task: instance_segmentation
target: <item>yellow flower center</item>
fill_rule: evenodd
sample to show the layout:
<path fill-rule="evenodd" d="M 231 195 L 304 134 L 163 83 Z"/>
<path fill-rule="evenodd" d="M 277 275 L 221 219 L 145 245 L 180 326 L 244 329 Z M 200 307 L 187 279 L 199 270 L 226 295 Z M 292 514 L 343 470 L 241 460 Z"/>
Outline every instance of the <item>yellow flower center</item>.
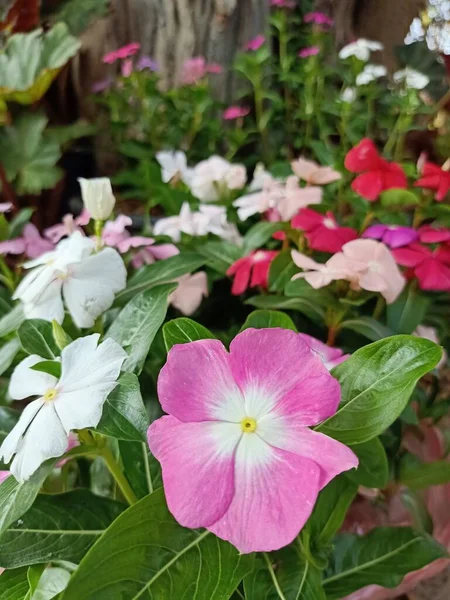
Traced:
<path fill-rule="evenodd" d="M 55 389 L 53 388 L 49 388 L 45 393 L 43 397 L 44 401 L 48 402 L 54 400 L 58 393 L 59 392 Z"/>
<path fill-rule="evenodd" d="M 255 419 L 249 417 L 245 417 L 241 422 L 241 427 L 242 431 L 247 433 L 251 433 L 255 431 L 257 427 L 257 423 Z"/>

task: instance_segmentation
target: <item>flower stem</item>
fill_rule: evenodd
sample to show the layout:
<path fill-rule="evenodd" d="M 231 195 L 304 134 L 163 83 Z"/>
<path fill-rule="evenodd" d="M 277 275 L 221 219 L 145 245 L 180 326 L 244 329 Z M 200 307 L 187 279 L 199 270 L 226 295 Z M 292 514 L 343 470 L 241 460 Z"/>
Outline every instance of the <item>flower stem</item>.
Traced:
<path fill-rule="evenodd" d="M 380 318 L 385 306 L 385 302 L 384 297 L 380 295 L 377 300 L 377 302 L 372 316 L 373 316 L 374 319 L 378 319 Z"/>
<path fill-rule="evenodd" d="M 102 245 L 102 239 L 103 221 L 99 219 L 96 219 L 94 224 L 96 240 L 96 250 L 98 251 L 101 249 Z"/>
<path fill-rule="evenodd" d="M 113 454 L 109 447 L 105 446 L 101 451 L 101 455 L 105 462 L 111 474 L 114 478 L 123 495 L 129 504 L 131 505 L 135 504 L 138 500 Z"/>

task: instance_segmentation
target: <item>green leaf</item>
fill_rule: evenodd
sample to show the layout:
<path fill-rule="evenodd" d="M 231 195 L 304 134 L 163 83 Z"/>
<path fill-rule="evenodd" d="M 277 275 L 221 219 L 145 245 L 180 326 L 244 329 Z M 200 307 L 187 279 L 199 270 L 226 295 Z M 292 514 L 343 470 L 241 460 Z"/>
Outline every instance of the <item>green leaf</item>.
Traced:
<path fill-rule="evenodd" d="M 358 456 L 359 464 L 357 469 L 346 472 L 346 476 L 357 484 L 372 488 L 377 488 L 382 489 L 387 485 L 389 478 L 389 466 L 387 456 L 384 447 L 378 437 L 370 440 L 370 441 L 360 444 L 351 447 L 352 451 Z"/>
<path fill-rule="evenodd" d="M 337 600 L 367 585 L 376 584 L 385 587 L 392 588 L 400 584 L 404 576 L 411 571 L 419 569 L 437 559 L 446 556 L 446 550 L 428 535 L 417 532 L 408 527 L 388 527 L 373 529 L 369 534 L 360 537 L 352 534 L 340 534 L 335 541 L 333 573 L 326 577 L 324 584 L 327 600 Z"/>
<path fill-rule="evenodd" d="M 15 410 L 8 407 L 4 407 L 0 406 L 0 445 L 4 440 L 5 438 L 17 423 L 21 413 Z"/>
<path fill-rule="evenodd" d="M 276 552 L 256 555 L 254 568 L 244 579 L 245 600 L 326 600 L 321 581 L 321 572 L 307 562 L 302 554 L 298 541 Z"/>
<path fill-rule="evenodd" d="M 290 250 L 286 250 L 279 253 L 271 263 L 269 272 L 268 285 L 270 291 L 275 292 L 283 292 L 286 286 L 290 281 L 292 277 L 298 270 L 298 269 L 292 259 Z"/>
<path fill-rule="evenodd" d="M 380 197 L 381 205 L 385 207 L 389 207 L 396 206 L 400 207 L 417 205 L 419 202 L 419 197 L 411 191 L 405 189 L 395 188 L 396 189 L 391 189 L 381 193 Z"/>
<path fill-rule="evenodd" d="M 148 416 L 141 395 L 139 381 L 135 374 L 129 373 L 124 373 L 121 376 L 116 387 L 108 396 L 103 408 L 102 418 L 96 429 L 104 434 L 118 439 L 132 441 L 145 441 L 149 422 Z"/>
<path fill-rule="evenodd" d="M 84 32 L 92 21 L 106 16 L 108 11 L 109 1 L 107 0 L 66 0 L 53 17 L 57 21 L 61 21 L 66 23 L 70 31 L 73 35 L 77 36 Z"/>
<path fill-rule="evenodd" d="M 43 571 L 38 580 L 35 588 L 32 594 L 30 588 L 30 596 L 29 600 L 51 600 L 56 599 L 59 594 L 66 588 L 71 576 L 69 571 L 61 567 L 48 567 Z M 30 571 L 37 568 L 35 567 L 31 567 L 28 572 L 28 577 L 30 577 Z"/>
<path fill-rule="evenodd" d="M 70 142 L 80 138 L 93 136 L 97 130 L 96 126 L 83 120 L 79 120 L 69 125 L 53 127 L 48 127 L 45 132 L 46 139 L 54 142 L 61 146 L 67 145 Z"/>
<path fill-rule="evenodd" d="M 163 335 L 166 348 L 168 352 L 175 344 L 181 344 L 204 339 L 215 339 L 215 336 L 206 328 L 195 321 L 188 318 L 176 318 L 163 325 Z"/>
<path fill-rule="evenodd" d="M 28 568 L 24 567 L 19 569 L 9 570 L 5 571 L 0 577 L 0 600 L 24 600 L 26 597 L 29 590 L 29 584 L 27 574 Z"/>
<path fill-rule="evenodd" d="M 19 237 L 22 233 L 24 226 L 29 222 L 34 211 L 34 208 L 29 208 L 21 209 L 12 219 L 9 224 L 9 238 L 11 239 L 17 237 Z"/>
<path fill-rule="evenodd" d="M 297 331 L 295 324 L 289 316 L 282 312 L 273 310 L 255 310 L 248 316 L 241 329 L 242 331 L 248 328 L 254 328 L 258 329 L 265 328 L 278 328 L 289 329 L 295 331 Z"/>
<path fill-rule="evenodd" d="M 0 564 L 9 569 L 22 566 L 61 560 L 78 563 L 93 544 L 124 509 L 124 505 L 108 499 L 95 496 L 88 490 L 79 489 L 64 494 L 54 495 L 39 495 L 29 510 L 21 517 L 20 521 L 14 523 L 0 536 Z"/>
<path fill-rule="evenodd" d="M 3 375 L 11 365 L 16 355 L 20 349 L 20 341 L 16 338 L 14 338 L 4 344 L 0 349 L 0 375 Z"/>
<path fill-rule="evenodd" d="M 196 600 L 225 600 L 230 597 L 242 578 L 251 569 L 251 557 L 240 555 L 234 547 L 205 531 L 201 533 L 180 527 L 168 511 L 162 490 L 158 490 L 140 501 L 121 514 L 91 549 L 80 564 L 63 596 L 63 600 L 110 600 L 114 598 L 148 598 L 172 600 L 196 597 Z"/>
<path fill-rule="evenodd" d="M 260 295 L 258 296 L 254 296 L 245 301 L 245 303 L 262 309 L 271 309 L 294 310 L 302 313 L 316 323 L 323 325 L 325 314 L 325 310 L 311 298 L 303 298 L 279 296 Z"/>
<path fill-rule="evenodd" d="M 129 356 L 123 365 L 122 370 L 141 372 L 152 342 L 166 315 L 168 306 L 168 296 L 177 286 L 176 282 L 151 288 L 137 295 L 123 308 L 106 334 L 119 343 L 128 352 Z"/>
<path fill-rule="evenodd" d="M 145 266 L 129 279 L 127 288 L 116 296 L 116 304 L 122 305 L 124 304 L 141 292 L 161 284 L 171 282 L 185 274 L 194 271 L 205 264 L 205 259 L 198 254 L 189 252 L 184 252 L 177 255 L 161 261 Z"/>
<path fill-rule="evenodd" d="M 197 252 L 204 258 L 206 265 L 219 273 L 225 275 L 229 267 L 242 256 L 241 249 L 232 243 L 224 241 L 209 241 L 196 248 Z"/>
<path fill-rule="evenodd" d="M 252 251 L 265 245 L 268 240 L 270 240 L 274 233 L 283 229 L 283 225 L 278 222 L 277 223 L 264 221 L 258 223 L 250 228 L 244 237 L 243 250 L 243 254 L 245 255 Z"/>
<path fill-rule="evenodd" d="M 378 321 L 370 317 L 362 316 L 356 319 L 353 319 L 342 322 L 339 327 L 341 329 L 349 329 L 363 336 L 372 341 L 377 341 L 387 337 L 392 336 L 393 332 Z"/>
<path fill-rule="evenodd" d="M 17 329 L 25 319 L 25 314 L 24 316 L 22 305 L 18 304 L 9 312 L 3 316 L 0 320 L 0 338 L 5 336 L 11 333 Z"/>
<path fill-rule="evenodd" d="M 322 423 L 316 429 L 348 445 L 363 443 L 379 435 L 397 419 L 407 404 L 417 382 L 423 375 L 434 368 L 442 356 L 442 349 L 434 343 L 424 339 L 405 335 L 400 335 L 384 339 L 359 349 L 349 358 L 334 369 L 332 373 L 341 383 L 341 401 L 337 413 Z"/>
<path fill-rule="evenodd" d="M 450 463 L 445 460 L 440 460 L 426 463 L 422 463 L 415 459 L 411 460 L 401 460 L 398 476 L 399 482 L 414 490 L 418 490 L 425 489 L 431 486 L 445 484 L 450 482 Z"/>
<path fill-rule="evenodd" d="M 358 485 L 347 478 L 345 473 L 336 477 L 320 492 L 312 513 L 307 523 L 307 527 L 312 542 L 316 548 L 327 545 L 332 539 L 341 527 L 348 509 L 357 493 Z"/>
<path fill-rule="evenodd" d="M 410 285 L 402 293 L 397 301 L 387 306 L 387 320 L 389 328 L 396 333 L 410 334 L 423 322 L 430 303 L 430 299 Z"/>
<path fill-rule="evenodd" d="M 46 373 L 51 375 L 60 380 L 61 374 L 61 362 L 54 360 L 48 360 L 46 361 L 42 361 L 30 367 L 33 370 Z"/>
<path fill-rule="evenodd" d="M 56 460 L 50 460 L 43 464 L 31 477 L 28 481 L 21 483 L 17 482 L 13 476 L 9 477 L 0 485 L 0 534 L 10 527 L 15 522 L 22 517 L 25 512 L 31 507 L 42 485 L 54 466 Z"/>
<path fill-rule="evenodd" d="M 26 320 L 18 329 L 18 335 L 23 348 L 28 354 L 35 354 L 46 359 L 53 360 L 59 354 L 58 349 L 54 340 L 53 331 L 51 323 L 40 319 Z"/>
<path fill-rule="evenodd" d="M 147 442 L 133 442 L 119 441 L 119 448 L 122 461 L 127 478 L 133 490 L 139 499 L 147 495 L 162 487 L 162 480 L 160 464 L 149 451 Z"/>

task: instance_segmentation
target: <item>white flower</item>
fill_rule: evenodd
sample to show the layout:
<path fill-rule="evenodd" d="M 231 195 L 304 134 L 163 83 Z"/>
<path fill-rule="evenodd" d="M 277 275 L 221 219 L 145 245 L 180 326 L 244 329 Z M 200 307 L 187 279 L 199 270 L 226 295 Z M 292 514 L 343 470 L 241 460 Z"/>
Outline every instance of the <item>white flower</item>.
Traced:
<path fill-rule="evenodd" d="M 394 73 L 393 78 L 396 83 L 404 83 L 408 88 L 420 90 L 424 89 L 428 85 L 430 80 L 427 76 L 420 72 L 411 68 L 410 66 L 405 68 Z"/>
<path fill-rule="evenodd" d="M 218 200 L 230 190 L 241 189 L 245 186 L 247 178 L 246 170 L 244 166 L 239 164 L 234 165 L 222 158 L 214 155 L 208 159 L 200 162 L 194 167 L 190 184 L 192 194 L 204 202 L 214 202 Z"/>
<path fill-rule="evenodd" d="M 77 231 L 69 237 L 60 242 L 54 250 L 24 264 L 25 268 L 32 269 L 24 278 L 18 287 L 13 297 L 22 301 L 26 318 L 39 318 L 62 323 L 64 316 L 63 296 L 67 307 L 77 327 L 92 327 L 95 319 L 111 306 L 114 300 L 114 294 L 124 288 L 126 283 L 126 270 L 122 259 L 115 249 L 105 248 L 96 254 L 92 254 L 95 246 L 94 242 Z"/>
<path fill-rule="evenodd" d="M 161 167 L 162 180 L 166 183 L 170 182 L 173 178 L 178 178 L 188 185 L 190 185 L 190 181 L 192 177 L 192 173 L 193 169 L 187 166 L 187 158 L 185 153 L 181 151 L 162 151 L 156 154 L 156 159 Z"/>
<path fill-rule="evenodd" d="M 352 104 L 355 101 L 357 96 L 357 92 L 355 88 L 353 87 L 346 87 L 340 94 L 339 98 L 341 102 Z"/>
<path fill-rule="evenodd" d="M 387 71 L 386 66 L 380 65 L 366 64 L 362 72 L 357 75 L 356 80 L 356 86 L 366 85 L 379 78 L 383 77 L 387 75 Z"/>
<path fill-rule="evenodd" d="M 27 480 L 46 459 L 59 457 L 67 450 L 69 439 L 69 431 L 97 426 L 101 418 L 103 405 L 110 392 L 116 387 L 122 364 L 127 355 L 118 343 L 109 338 L 98 346 L 99 333 L 75 340 L 63 349 L 61 355 L 61 379 L 30 368 L 45 359 L 35 355 L 29 356 L 16 367 L 10 380 L 9 393 L 14 400 L 21 400 L 34 396 L 38 398 L 26 406 L 17 424 L 8 435 L 0 448 L 0 459 L 8 463 L 15 454 L 10 470 L 19 482 Z"/>
<path fill-rule="evenodd" d="M 274 177 L 267 171 L 262 163 L 258 163 L 254 171 L 253 175 L 253 179 L 248 187 L 248 191 L 252 192 L 254 191 L 258 191 L 263 189 L 265 183 L 270 181 L 274 181 Z"/>
<path fill-rule="evenodd" d="M 382 43 L 361 38 L 353 42 L 348 44 L 341 49 L 339 53 L 339 58 L 344 59 L 354 56 L 360 60 L 366 62 L 369 60 L 371 52 L 376 51 L 383 50 L 384 47 Z"/>
<path fill-rule="evenodd" d="M 107 219 L 111 214 L 115 205 L 115 198 L 113 194 L 110 180 L 107 178 L 94 178 L 90 179 L 78 178 L 81 189 L 82 197 L 85 207 L 93 219 L 103 221 Z"/>

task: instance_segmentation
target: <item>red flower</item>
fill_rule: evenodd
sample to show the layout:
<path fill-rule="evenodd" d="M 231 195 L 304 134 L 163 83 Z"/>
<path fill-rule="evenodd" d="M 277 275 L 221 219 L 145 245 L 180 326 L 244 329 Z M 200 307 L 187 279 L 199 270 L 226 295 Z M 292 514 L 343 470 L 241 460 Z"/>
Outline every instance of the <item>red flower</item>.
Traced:
<path fill-rule="evenodd" d="M 422 177 L 413 185 L 437 191 L 436 192 L 435 199 L 438 201 L 442 201 L 450 190 L 450 172 L 431 162 L 426 162 L 423 168 Z"/>
<path fill-rule="evenodd" d="M 363 197 L 370 201 L 376 200 L 382 191 L 394 188 L 407 188 L 407 178 L 402 168 L 398 164 L 387 161 L 380 156 L 373 141 L 368 138 L 364 138 L 360 143 L 349 151 L 345 159 L 345 166 L 347 170 L 356 173 L 361 173 L 352 183 L 352 189 Z"/>
<path fill-rule="evenodd" d="M 450 241 L 450 229 L 443 227 L 434 227 L 430 225 L 422 225 L 418 230 L 419 239 L 423 243 L 427 243 L 429 244 L 446 242 Z"/>
<path fill-rule="evenodd" d="M 228 268 L 227 275 L 234 276 L 233 284 L 231 289 L 233 295 L 239 295 L 246 291 L 246 288 L 260 286 L 267 288 L 268 282 L 268 277 L 270 265 L 272 261 L 278 253 L 277 251 L 258 250 L 245 257 L 239 259 Z"/>
<path fill-rule="evenodd" d="M 340 227 L 336 221 L 334 216 L 330 211 L 323 215 L 311 209 L 304 208 L 292 219 L 291 226 L 296 229 L 301 229 L 305 231 L 305 235 L 311 248 L 315 250 L 332 253 L 340 251 L 343 245 L 348 242 L 357 238 L 358 234 L 355 230 L 349 227 Z"/>
<path fill-rule="evenodd" d="M 443 291 L 450 291 L 450 246 L 442 246 L 434 250 L 416 243 L 409 246 L 393 250 L 394 257 L 399 265 L 409 267 L 418 280 L 422 290 Z"/>

